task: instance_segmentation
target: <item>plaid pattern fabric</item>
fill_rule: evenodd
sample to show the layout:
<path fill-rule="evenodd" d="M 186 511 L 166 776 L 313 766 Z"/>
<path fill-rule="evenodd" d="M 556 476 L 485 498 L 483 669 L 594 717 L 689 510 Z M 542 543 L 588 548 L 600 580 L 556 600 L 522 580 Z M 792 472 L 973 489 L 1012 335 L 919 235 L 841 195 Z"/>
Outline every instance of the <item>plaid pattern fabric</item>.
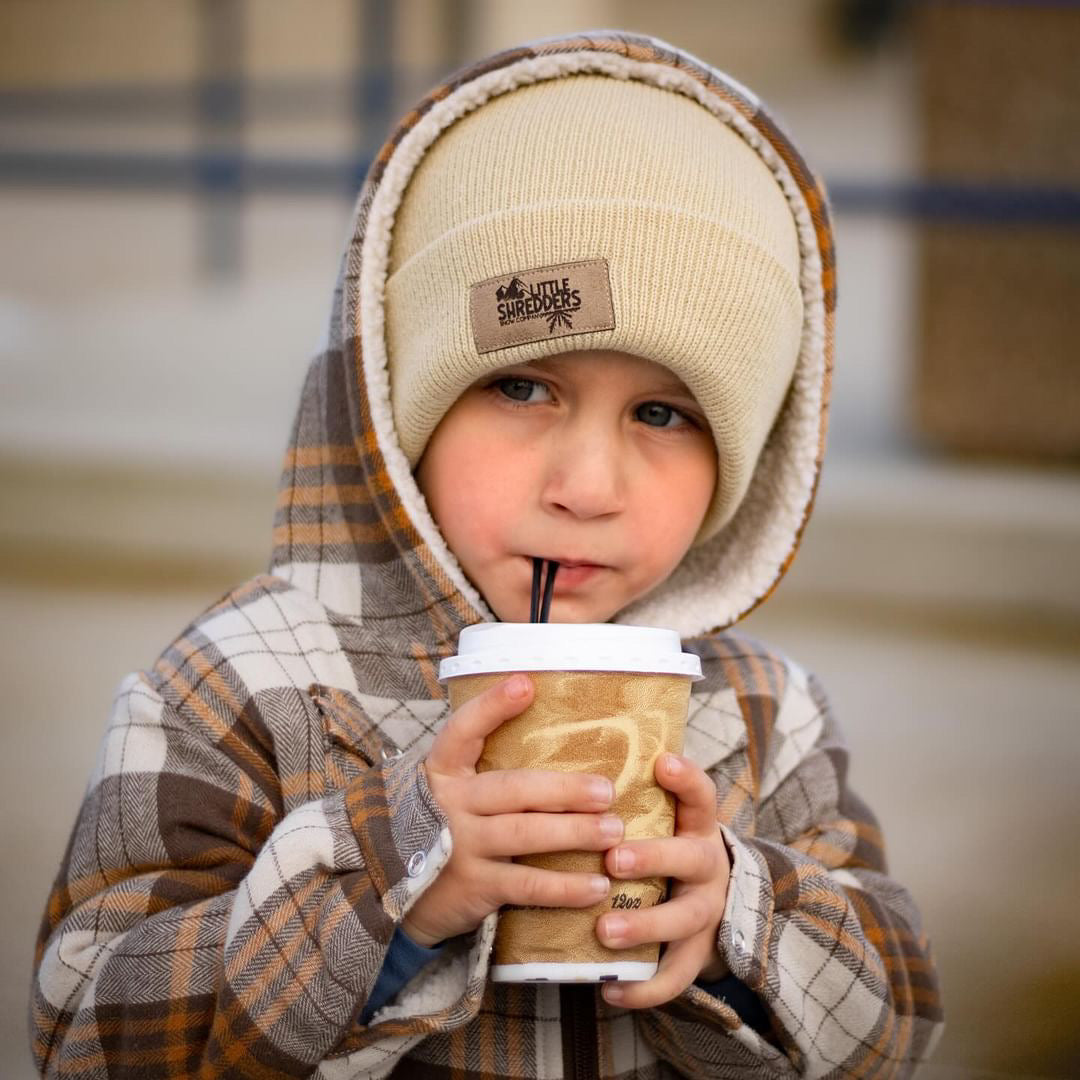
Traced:
<path fill-rule="evenodd" d="M 486 978 L 496 917 L 456 940 L 365 1027 L 358 1021 L 396 925 L 451 855 L 450 828 L 418 768 L 448 710 L 436 671 L 463 627 L 483 619 L 418 532 L 378 450 L 357 335 L 359 284 L 354 239 L 336 292 L 330 341 L 309 369 L 282 476 L 271 570 L 232 591 L 198 617 L 146 671 L 130 675 L 119 688 L 94 771 L 44 916 L 37 948 L 31 1014 L 32 1053 L 41 1072 L 64 1077 L 294 1076 L 347 1077 L 562 1077 L 563 1042 L 558 988 L 493 984 Z M 821 690 L 798 666 L 735 632 L 717 631 L 685 643 L 701 657 L 706 678 L 693 688 L 685 749 L 718 784 L 718 819 L 733 855 L 732 883 L 717 942 L 730 967 L 764 1002 L 773 1028 L 767 1038 L 741 1023 L 735 1011 L 695 986 L 660 1008 L 631 1013 L 594 999 L 599 1073 L 606 1078 L 907 1075 L 940 1033 L 941 1012 L 932 960 L 911 899 L 886 874 L 881 838 L 872 814 L 846 788 L 846 754 Z M 756 103 L 687 56 L 645 38 L 609 33 L 544 43 L 500 54 L 452 78 L 410 113 L 382 151 L 360 195 L 357 235 L 396 140 L 456 85 L 524 57 L 589 49 L 690 70 L 750 118 L 805 186 L 822 238 L 827 311 L 832 312 L 831 243 L 823 197 L 811 175 Z"/>
<path fill-rule="evenodd" d="M 379 633 L 337 618 L 305 593 L 267 575 L 234 592 L 201 616 L 148 672 L 131 675 L 120 686 L 93 777 L 41 928 L 33 1004 L 33 1051 L 41 1071 L 60 1076 L 410 1076 L 553 1077 L 563 1075 L 557 988 L 491 984 L 486 978 L 494 919 L 458 940 L 366 1028 L 356 1020 L 377 975 L 395 924 L 450 855 L 448 827 L 417 766 L 448 710 L 444 700 L 368 693 L 388 658 L 372 650 Z M 764 1002 L 774 1023 L 771 1040 L 742 1025 L 734 1011 L 696 987 L 662 1008 L 633 1013 L 595 1001 L 601 1076 L 622 1079 L 668 1076 L 904 1075 L 932 1046 L 941 1016 L 932 961 L 910 897 L 886 876 L 880 834 L 871 813 L 845 787 L 846 754 L 821 690 L 800 668 L 740 634 L 728 632 L 686 642 L 701 657 L 706 677 L 692 695 L 685 747 L 718 784 L 718 817 L 734 854 L 734 876 L 718 941 L 731 968 Z"/>

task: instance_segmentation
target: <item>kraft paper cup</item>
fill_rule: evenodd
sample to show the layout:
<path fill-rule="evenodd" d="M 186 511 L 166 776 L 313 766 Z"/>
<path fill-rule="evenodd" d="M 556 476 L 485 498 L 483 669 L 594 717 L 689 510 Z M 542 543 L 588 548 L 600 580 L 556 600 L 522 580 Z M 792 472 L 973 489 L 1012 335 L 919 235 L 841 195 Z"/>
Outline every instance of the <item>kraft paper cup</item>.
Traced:
<path fill-rule="evenodd" d="M 678 634 L 674 630 L 606 624 L 494 623 L 468 627 L 460 634 L 458 654 L 441 662 L 439 679 L 447 684 L 453 710 L 513 672 L 528 672 L 536 688 L 533 703 L 522 714 L 505 722 L 487 740 L 477 770 L 525 768 L 588 772 L 607 776 L 616 787 L 610 812 L 625 821 L 625 840 L 671 836 L 674 830 L 675 798 L 655 782 L 654 765 L 660 753 L 681 752 L 691 684 L 702 677 L 698 656 L 683 652 Z M 648 979 L 658 967 L 658 942 L 621 950 L 607 950 L 596 937 L 596 919 L 609 910 L 641 910 L 665 899 L 667 879 L 614 880 L 608 897 L 590 908 L 505 907 L 499 912 L 492 979 L 505 982 L 592 982 Z M 603 852 L 573 851 L 518 857 L 517 862 L 547 869 L 605 874 Z"/>

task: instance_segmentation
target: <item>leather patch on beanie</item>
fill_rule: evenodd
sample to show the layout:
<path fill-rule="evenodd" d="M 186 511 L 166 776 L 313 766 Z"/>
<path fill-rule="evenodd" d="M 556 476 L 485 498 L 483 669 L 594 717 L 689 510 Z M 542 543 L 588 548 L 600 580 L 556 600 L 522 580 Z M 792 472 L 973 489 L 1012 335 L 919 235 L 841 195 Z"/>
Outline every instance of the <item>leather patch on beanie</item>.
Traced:
<path fill-rule="evenodd" d="M 547 340 L 594 331 L 615 329 L 615 322 L 607 260 L 599 258 L 509 273 L 471 285 L 469 300 L 470 321 L 477 352 L 484 353 L 541 340 Z"/>

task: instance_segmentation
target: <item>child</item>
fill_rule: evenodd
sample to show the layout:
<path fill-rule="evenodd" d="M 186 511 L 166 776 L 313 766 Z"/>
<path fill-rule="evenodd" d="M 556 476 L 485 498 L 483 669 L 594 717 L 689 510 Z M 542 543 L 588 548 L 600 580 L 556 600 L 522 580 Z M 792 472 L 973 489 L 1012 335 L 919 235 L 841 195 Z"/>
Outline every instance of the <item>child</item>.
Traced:
<path fill-rule="evenodd" d="M 510 49 L 461 72 L 409 113 L 370 169 L 335 297 L 330 342 L 308 373 L 281 483 L 271 570 L 231 592 L 191 624 L 151 668 L 125 679 L 41 929 L 32 1012 L 34 1057 L 40 1070 L 66 1076 L 595 1077 L 908 1075 L 941 1030 L 936 975 L 912 900 L 887 876 L 875 819 L 846 786 L 846 752 L 820 686 L 793 662 L 726 628 L 768 595 L 792 559 L 813 501 L 823 450 L 834 310 L 833 248 L 824 193 L 791 144 L 748 91 L 692 57 L 652 39 L 607 31 Z M 550 621 L 612 621 L 677 628 L 707 676 L 693 687 L 684 756 L 657 760 L 656 779 L 678 799 L 675 837 L 624 844 L 601 777 L 474 771 L 484 736 L 531 701 L 530 679 L 510 677 L 451 716 L 435 672 L 465 626 L 485 620 L 527 621 L 533 558 L 560 561 Z M 671 898 L 651 909 L 602 916 L 596 932 L 614 950 L 643 941 L 665 942 L 659 973 L 647 982 L 576 986 L 492 984 L 487 976 L 497 910 L 503 903 L 588 907 L 598 896 L 591 876 L 531 869 L 512 856 L 567 848 L 604 851 L 608 878 L 669 875 Z"/>

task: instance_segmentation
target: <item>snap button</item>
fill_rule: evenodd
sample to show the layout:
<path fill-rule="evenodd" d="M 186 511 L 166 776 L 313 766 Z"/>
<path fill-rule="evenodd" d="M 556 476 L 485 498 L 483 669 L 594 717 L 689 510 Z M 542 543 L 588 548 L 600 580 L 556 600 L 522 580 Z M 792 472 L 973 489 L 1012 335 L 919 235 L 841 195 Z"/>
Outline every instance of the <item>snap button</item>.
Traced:
<path fill-rule="evenodd" d="M 415 877 L 422 873 L 426 865 L 426 854 L 420 850 L 411 855 L 406 866 L 407 872 L 410 877 Z"/>
<path fill-rule="evenodd" d="M 745 954 L 747 950 L 745 938 L 741 930 L 736 929 L 733 933 L 732 937 L 734 946 L 736 950 L 739 954 Z"/>

